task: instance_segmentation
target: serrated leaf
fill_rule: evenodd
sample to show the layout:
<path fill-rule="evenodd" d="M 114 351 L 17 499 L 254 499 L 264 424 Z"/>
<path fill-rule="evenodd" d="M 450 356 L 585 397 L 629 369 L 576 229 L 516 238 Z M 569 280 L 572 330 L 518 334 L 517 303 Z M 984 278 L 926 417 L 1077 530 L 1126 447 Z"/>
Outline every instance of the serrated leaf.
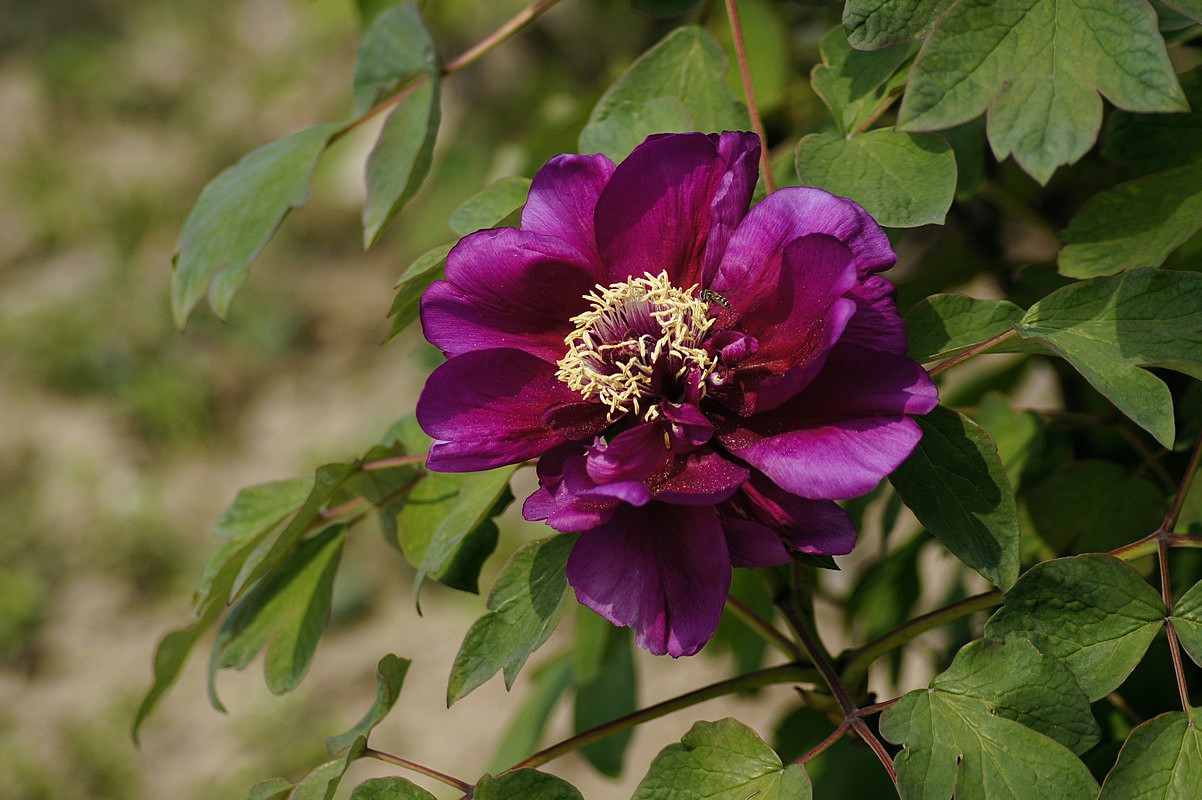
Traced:
<path fill-rule="evenodd" d="M 369 247 L 378 240 L 385 227 L 417 191 L 429 172 L 441 117 L 440 82 L 436 75 L 412 88 L 409 94 L 400 100 L 387 117 L 365 165 L 365 177 L 367 196 L 362 214 L 365 247 Z"/>
<path fill-rule="evenodd" d="M 431 473 L 409 494 L 407 502 L 397 521 L 403 553 L 418 569 L 414 584 L 414 595 L 418 601 L 426 577 L 430 576 L 443 583 L 466 591 L 476 592 L 479 569 L 495 547 L 497 531 L 490 519 L 501 513 L 513 498 L 508 488 L 509 481 L 517 467 L 513 466 L 477 473 Z"/>
<path fill-rule="evenodd" d="M 473 796 L 474 800 L 543 800 L 583 800 L 583 796 L 573 785 L 558 777 L 531 769 L 523 769 L 494 777 L 486 774 L 477 784 Z"/>
<path fill-rule="evenodd" d="M 1197 583 L 1175 603 L 1172 613 L 1172 623 L 1182 646 L 1197 665 L 1202 666 L 1202 583 Z"/>
<path fill-rule="evenodd" d="M 1106 140 L 1101 152 L 1108 160 L 1142 172 L 1154 172 L 1175 168 L 1202 156 L 1202 68 L 1196 68 L 1178 76 L 1191 110 L 1188 114 L 1138 114 L 1122 111 L 1111 114 L 1108 119 Z"/>
<path fill-rule="evenodd" d="M 529 679 L 530 691 L 500 739 L 487 771 L 497 773 L 509 768 L 532 754 L 537 747 L 550 716 L 560 698 L 574 680 L 572 652 L 565 652 L 539 667 Z"/>
<path fill-rule="evenodd" d="M 994 443 L 984 429 L 963 415 L 941 406 L 924 417 L 916 417 L 923 435 L 915 451 L 890 477 L 892 485 L 922 524 L 962 561 L 1002 588 L 1012 585 L 1019 574 L 1019 528 L 1014 495 Z"/>
<path fill-rule="evenodd" d="M 1098 800 L 1185 800 L 1196 796 L 1202 783 L 1202 714 L 1192 708 L 1188 715 L 1183 712 L 1171 712 L 1160 715 L 1140 725 L 1131 732 L 1121 750 L 1117 762 L 1105 780 Z"/>
<path fill-rule="evenodd" d="M 891 129 L 878 129 L 847 138 L 825 133 L 809 134 L 798 142 L 795 156 L 798 177 L 804 185 L 815 186 L 858 202 L 882 225 L 888 227 L 913 227 L 928 224 L 942 224 L 954 196 L 956 181 L 955 159 L 950 147 L 943 138 L 935 135 L 899 133 Z"/>
<path fill-rule="evenodd" d="M 1202 160 L 1182 167 L 1134 179 L 1094 195 L 1059 235 L 1065 244 L 1058 257 L 1060 274 L 1076 278 L 1089 278 L 1141 267 L 1158 267 L 1178 247 L 1202 229 Z"/>
<path fill-rule="evenodd" d="M 606 628 L 605 644 L 599 667 L 590 681 L 577 683 L 574 707 L 573 733 L 579 733 L 612 721 L 637 710 L 637 679 L 633 658 L 630 630 L 616 627 L 594 614 Z M 580 752 L 601 774 L 616 778 L 621 775 L 624 756 L 633 735 L 633 730 L 626 730 L 584 746 Z"/>
<path fill-rule="evenodd" d="M 1036 533 L 1057 553 L 1065 552 L 1072 545 L 1076 552 L 1105 552 L 1121 546 L 1156 529 L 1162 518 L 1165 498 L 1157 484 L 1114 463 L 1098 461 L 1078 461 L 1033 488 L 1026 499 L 1027 511 Z"/>
<path fill-rule="evenodd" d="M 956 294 L 934 294 L 920 301 L 904 317 L 909 342 L 908 356 L 920 362 L 928 362 L 953 357 L 1009 329 L 1022 318 L 1024 311 L 1018 306 L 1006 300 L 984 300 Z M 1005 352 L 1004 345 L 997 352 Z"/>
<path fill-rule="evenodd" d="M 737 103 L 723 79 L 727 68 L 727 60 L 712 35 L 697 26 L 690 25 L 677 28 L 638 59 L 601 97 L 580 135 L 580 152 L 601 152 L 617 162 L 621 160 L 650 134 L 664 132 L 672 128 L 653 127 L 647 128 L 645 124 L 661 125 L 664 121 L 664 108 L 676 109 L 673 100 L 688 114 L 689 130 L 708 132 L 749 129 L 749 122 L 745 109 Z M 618 107 L 623 106 L 620 125 L 610 125 L 608 121 Z"/>
<path fill-rule="evenodd" d="M 831 111 L 839 133 L 846 136 L 858 130 L 862 124 L 868 122 L 882 101 L 891 93 L 890 78 L 908 58 L 912 47 L 902 45 L 876 51 L 865 51 L 853 49 L 843 28 L 837 27 L 827 33 L 820 42 L 821 64 L 816 65 L 811 72 L 811 83 L 815 91 Z"/>
<path fill-rule="evenodd" d="M 566 561 L 576 537 L 570 534 L 559 534 L 522 546 L 511 558 L 496 581 L 487 602 L 489 612 L 475 622 L 469 630 L 455 658 L 448 685 L 448 706 L 465 696 L 503 668 L 508 689 L 531 653 L 545 642 L 558 622 L 567 588 Z"/>
<path fill-rule="evenodd" d="M 532 182 L 527 178 L 519 176 L 511 176 L 500 179 L 466 200 L 451 213 L 448 222 L 452 230 L 461 237 L 475 231 L 496 226 L 512 213 L 524 205 Z"/>
<path fill-rule="evenodd" d="M 999 639 L 1015 633 L 1031 640 L 1042 652 L 1066 663 L 1091 701 L 1104 696 L 1119 687 L 1140 660 L 1163 623 L 1165 612 L 1160 596 L 1133 568 L 1113 557 L 1090 554 L 1044 562 L 1029 570 L 1004 596 L 1004 604 L 986 624 L 985 635 Z"/>
<path fill-rule="evenodd" d="M 369 779 L 355 787 L 350 796 L 350 800 L 436 800 L 435 796 L 407 780 L 396 776 Z"/>
<path fill-rule="evenodd" d="M 380 660 L 376 669 L 377 691 L 376 700 L 366 714 L 351 728 L 344 733 L 326 738 L 325 745 L 330 755 L 336 755 L 348 748 L 361 736 L 366 739 L 374 728 L 389 712 L 399 697 L 406 675 L 411 663 L 409 659 L 400 658 L 389 653 Z"/>
<path fill-rule="evenodd" d="M 390 340 L 410 325 L 418 316 L 421 296 L 432 283 L 445 277 L 445 268 L 447 256 L 455 244 L 446 244 L 434 248 L 419 256 L 407 269 L 398 280 L 395 298 L 388 313 L 393 320 L 386 340 Z"/>
<path fill-rule="evenodd" d="M 1170 64 L 1153 10 L 1146 3 L 1080 3 L 1075 0 L 958 0 L 938 21 L 913 65 L 897 126 L 908 131 L 933 131 L 966 122 L 988 110 L 987 133 L 996 159 L 1010 155 L 1039 182 L 1045 184 L 1058 166 L 1075 162 L 1094 144 L 1102 119 L 1101 93 L 1120 108 L 1142 112 L 1187 110 L 1186 100 Z"/>
<path fill-rule="evenodd" d="M 1136 270 L 1117 276 L 1070 284 L 1033 305 L 1015 327 L 1024 338 L 1038 338 L 1069 362 L 1121 411 L 1154 436 L 1163 446 L 1172 448 L 1174 439 L 1173 401 L 1167 385 L 1142 367 L 1159 365 L 1202 379 L 1202 273 Z"/>
<path fill-rule="evenodd" d="M 209 671 L 210 699 L 216 708 L 224 710 L 216 694 L 214 683 L 216 671 L 227 668 L 243 669 L 265 647 L 264 667 L 267 685 L 273 693 L 282 694 L 296 687 L 307 670 L 328 617 L 334 578 L 345 535 L 344 526 L 336 525 L 301 543 L 290 557 L 245 596 L 233 609 L 220 630 L 214 645 Z"/>
<path fill-rule="evenodd" d="M 352 80 L 356 116 L 363 114 L 379 101 L 396 90 L 408 80 L 423 74 L 437 75 L 439 68 L 439 60 L 432 40 L 424 25 L 416 3 L 412 0 L 407 0 L 376 15 L 365 33 L 359 49 Z"/>
<path fill-rule="evenodd" d="M 1086 699 L 1065 669 L 1054 660 L 1040 655 L 1027 641 L 1014 638 L 1004 643 L 977 641 L 960 650 L 948 671 L 933 680 L 928 688 L 909 692 L 883 714 L 879 723 L 883 737 L 906 748 L 895 758 L 899 792 L 903 800 L 949 800 L 953 795 L 964 800 L 1088 800 L 1094 798 L 1098 786 L 1084 764 L 1061 742 L 1023 723 L 1033 724 L 1066 738 L 1082 749 L 1098 735 Z"/>
<path fill-rule="evenodd" d="M 875 50 L 926 36 L 939 15 L 951 5 L 954 0 L 847 0 L 844 10 L 842 20 L 851 44 L 858 49 Z"/>
<path fill-rule="evenodd" d="M 175 324 L 182 330 L 191 311 L 208 289 L 210 306 L 219 317 L 226 317 L 233 296 L 245 278 L 251 263 L 266 244 L 289 211 L 307 202 L 310 184 L 315 168 L 331 137 L 341 126 L 337 124 L 319 124 L 258 148 L 221 173 L 204 188 L 186 220 L 177 245 L 171 284 L 171 303 Z"/>
<path fill-rule="evenodd" d="M 736 720 L 728 718 L 714 722 L 697 722 L 682 738 L 680 743 L 667 746 L 655 757 L 646 775 L 635 790 L 632 800 L 693 800 L 700 797 L 715 800 L 807 800 L 812 796 L 810 781 L 803 767 L 795 764 L 785 767 L 776 753 L 752 730 Z"/>

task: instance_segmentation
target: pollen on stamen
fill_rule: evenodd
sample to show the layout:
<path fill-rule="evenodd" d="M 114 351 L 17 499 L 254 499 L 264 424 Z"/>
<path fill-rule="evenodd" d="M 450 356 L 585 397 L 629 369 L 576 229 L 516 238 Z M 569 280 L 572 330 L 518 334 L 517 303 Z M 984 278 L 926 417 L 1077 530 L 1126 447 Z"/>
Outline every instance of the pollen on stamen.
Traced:
<path fill-rule="evenodd" d="M 564 340 L 568 350 L 558 362 L 557 378 L 589 400 L 595 397 L 609 408 L 608 418 L 613 421 L 630 412 L 651 421 L 659 415 L 656 393 L 664 388 L 653 386 L 658 372 L 678 380 L 695 370 L 700 378 L 699 392 L 704 393 L 705 382 L 717 365 L 717 358 L 702 347 L 705 335 L 715 321 L 709 314 L 709 304 L 696 295 L 696 286 L 683 289 L 673 286 L 665 272 L 604 286 L 600 285 L 584 297 L 592 307 L 570 320 L 576 327 Z"/>

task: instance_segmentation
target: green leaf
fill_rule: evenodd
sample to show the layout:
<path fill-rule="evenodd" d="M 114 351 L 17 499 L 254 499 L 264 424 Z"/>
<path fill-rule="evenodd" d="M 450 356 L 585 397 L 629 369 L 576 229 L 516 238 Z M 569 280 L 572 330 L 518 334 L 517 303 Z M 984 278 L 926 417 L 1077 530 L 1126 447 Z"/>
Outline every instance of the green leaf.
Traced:
<path fill-rule="evenodd" d="M 410 660 L 388 654 L 379 661 L 376 671 L 377 687 L 376 700 L 366 714 L 351 728 L 344 733 L 326 738 L 325 743 L 328 752 L 332 755 L 337 755 L 347 749 L 360 737 L 367 738 L 376 725 L 388 714 L 399 697 L 406 674 L 411 664 Z"/>
<path fill-rule="evenodd" d="M 1024 311 L 1018 306 L 1006 300 L 984 300 L 956 294 L 934 294 L 920 301 L 906 314 L 904 320 L 909 339 L 909 356 L 920 362 L 930 362 L 955 356 L 1009 329 L 1022 318 Z M 1006 342 L 1000 348 L 990 352 L 1004 352 Z"/>
<path fill-rule="evenodd" d="M 1091 800 L 1098 788 L 1088 769 L 1063 742 L 1068 740 L 1081 751 L 1098 736 L 1087 701 L 1069 673 L 1057 661 L 1040 655 L 1030 643 L 1014 637 L 1005 643 L 977 641 L 960 650 L 948 671 L 933 680 L 928 688 L 909 692 L 881 716 L 880 731 L 888 740 L 906 747 L 895 759 L 899 793 L 903 799 L 944 800 L 952 797 L 991 800 Z"/>
<path fill-rule="evenodd" d="M 362 40 L 353 74 L 353 90 L 356 116 L 362 115 L 385 97 L 394 92 L 407 81 L 422 74 L 437 75 L 440 67 L 434 44 L 424 25 L 416 3 L 412 0 L 407 1 L 381 12 L 373 19 Z"/>
<path fill-rule="evenodd" d="M 558 777 L 531 769 L 524 769 L 494 777 L 486 774 L 476 785 L 473 800 L 563 800 L 584 800 L 578 790 L 566 781 Z"/>
<path fill-rule="evenodd" d="M 311 479 L 290 479 L 245 488 L 240 490 L 233 503 L 224 511 L 215 524 L 214 535 L 224 539 L 206 564 L 194 598 L 194 606 L 197 610 L 219 593 L 228 591 L 233 579 L 252 551 L 276 526 L 281 524 L 301 507 L 312 490 L 315 482 Z M 226 573 L 226 579 L 221 581 L 222 573 Z"/>
<path fill-rule="evenodd" d="M 574 709 L 573 732 L 579 733 L 612 721 L 637 710 L 637 681 L 629 629 L 615 627 L 602 618 L 592 614 L 605 628 L 605 646 L 599 669 L 590 681 L 577 683 Z M 633 730 L 626 730 L 583 747 L 581 753 L 601 774 L 617 778 L 622 772 L 624 755 L 632 738 Z"/>
<path fill-rule="evenodd" d="M 1202 23 L 1202 0 L 1162 0 L 1165 5 L 1189 17 L 1196 22 Z"/>
<path fill-rule="evenodd" d="M 1073 0 L 959 0 L 938 21 L 911 69 L 907 90 L 899 113 L 898 128 L 910 131 L 934 131 L 967 122 L 988 110 L 987 133 L 995 156 L 1000 160 L 1012 154 L 1020 166 L 1043 184 L 1058 166 L 1077 161 L 1093 144 L 1102 120 L 1101 92 L 1118 107 L 1139 112 L 1187 110 L 1187 105 L 1158 31 L 1155 12 L 1145 3 L 1084 4 Z"/>
<path fill-rule="evenodd" d="M 827 33 L 820 43 L 822 63 L 815 66 L 811 73 L 811 83 L 815 91 L 831 111 L 839 133 L 845 136 L 857 131 L 870 120 L 881 103 L 892 91 L 892 82 L 888 81 L 907 59 L 912 47 L 905 45 L 874 51 L 853 50 L 843 29 L 837 26 Z"/>
<path fill-rule="evenodd" d="M 1026 466 L 1041 440 L 1043 426 L 1041 417 L 1032 410 L 1014 411 L 1006 398 L 1001 392 L 989 392 L 982 398 L 971 417 L 986 430 L 997 445 L 999 454 L 1012 486 L 1018 488 Z"/>
<path fill-rule="evenodd" d="M 925 37 L 936 19 L 955 0 L 847 0 L 842 19 L 850 43 L 858 49 L 875 50 Z"/>
<path fill-rule="evenodd" d="M 350 800 L 436 800 L 435 796 L 409 781 L 400 777 L 393 776 L 369 779 L 355 787 L 350 796 Z"/>
<path fill-rule="evenodd" d="M 558 622 L 567 586 L 566 561 L 575 539 L 572 534 L 559 534 L 525 545 L 516 551 L 501 573 L 488 598 L 489 612 L 475 622 L 469 630 L 452 666 L 447 695 L 448 707 L 482 684 L 499 670 L 504 670 L 506 686 L 510 687 L 529 655 L 546 641 Z"/>
<path fill-rule="evenodd" d="M 1108 119 L 1106 140 L 1101 152 L 1108 160 L 1142 172 L 1153 172 L 1175 168 L 1202 156 L 1202 68 L 1196 68 L 1178 76 L 1191 110 L 1188 114 L 1137 114 L 1121 111 L 1111 114 Z"/>
<path fill-rule="evenodd" d="M 501 738 L 487 771 L 494 773 L 507 769 L 534 753 L 542 737 L 547 721 L 559 700 L 573 680 L 573 660 L 571 652 L 565 652 L 539 667 L 529 679 L 530 691 Z"/>
<path fill-rule="evenodd" d="M 420 297 L 432 283 L 445 277 L 445 267 L 447 256 L 454 244 L 446 244 L 434 248 L 418 257 L 404 272 L 397 283 L 397 292 L 388 314 L 393 320 L 386 341 L 392 339 L 418 318 Z"/>
<path fill-rule="evenodd" d="M 216 620 L 224 609 L 224 603 L 211 602 L 191 625 L 172 631 L 161 639 L 156 649 L 153 666 L 153 683 L 138 708 L 131 729 L 131 735 L 136 745 L 139 741 L 139 733 L 141 726 L 168 688 L 176 681 L 191 651 L 199 639 Z"/>
<path fill-rule="evenodd" d="M 1182 800 L 1196 796 L 1202 783 L 1202 716 L 1197 709 L 1191 709 L 1188 716 L 1183 712 L 1171 712 L 1160 715 L 1140 725 L 1131 732 L 1119 754 L 1117 762 L 1105 780 L 1098 800 Z"/>
<path fill-rule="evenodd" d="M 345 773 L 352 763 L 361 756 L 366 746 L 366 741 L 360 737 L 351 746 L 345 756 L 327 762 L 312 770 L 294 785 L 277 778 L 257 784 L 252 791 L 249 800 L 320 800 L 332 800 Z M 290 792 L 285 792 L 290 786 Z"/>
<path fill-rule="evenodd" d="M 888 557 L 875 560 L 861 573 L 846 600 L 847 621 L 863 627 L 863 637 L 871 640 L 908 620 L 921 594 L 921 583 L 918 570 L 918 555 L 928 538 L 920 535 L 890 553 Z"/>
<path fill-rule="evenodd" d="M 1179 168 L 1134 179 L 1094 195 L 1060 234 L 1065 245 L 1058 257 L 1059 272 L 1069 277 L 1086 278 L 1112 274 L 1139 267 L 1156 267 L 1163 263 L 1170 253 L 1202 229 L 1202 159 Z"/>
<path fill-rule="evenodd" d="M 914 452 L 890 477 L 893 486 L 921 523 L 963 562 L 1000 587 L 1008 587 L 1017 579 L 1019 564 L 1019 528 L 1014 495 L 994 443 L 984 429 L 959 413 L 940 406 L 927 415 L 915 418 L 922 429 L 922 438 Z"/>
<path fill-rule="evenodd" d="M 1005 594 L 1004 604 L 986 624 L 985 634 L 997 640 L 1015 632 L 1031 640 L 1043 652 L 1064 662 L 1072 671 L 1091 702 L 1117 689 L 1140 660 L 1163 623 L 1165 612 L 1160 596 L 1130 565 L 1105 555 L 1083 555 L 1044 562 L 1031 569 Z"/>
<path fill-rule="evenodd" d="M 210 306 L 222 319 L 226 316 L 233 296 L 245 278 L 251 263 L 266 244 L 289 211 L 307 202 L 313 172 L 332 135 L 341 127 L 336 124 L 323 124 L 313 126 L 254 150 L 233 166 L 226 169 L 205 187 L 186 220 L 178 242 L 171 282 L 172 311 L 177 328 L 183 328 L 191 311 L 208 288 Z"/>
<path fill-rule="evenodd" d="M 734 660 L 735 674 L 745 674 L 759 668 L 763 661 L 767 645 L 763 637 L 730 611 L 728 606 L 720 618 L 719 625 L 705 651 L 714 655 L 724 651 L 729 651 Z M 737 599 L 765 619 L 771 620 L 775 612 L 772 594 L 763 578 L 751 570 L 738 569 L 733 572 L 729 595 Z"/>
<path fill-rule="evenodd" d="M 209 671 L 210 697 L 215 707 L 224 710 L 216 694 L 214 680 L 217 671 L 231 667 L 242 669 L 262 650 L 266 648 L 264 663 L 267 686 L 273 693 L 282 694 L 296 687 L 306 672 L 328 618 L 334 578 L 345 535 L 344 526 L 335 525 L 300 544 L 292 556 L 247 594 L 234 608 L 220 630 L 214 645 Z"/>
<path fill-rule="evenodd" d="M 366 163 L 365 172 L 367 196 L 362 214 L 365 247 L 369 247 L 378 240 L 385 227 L 417 191 L 429 172 L 441 117 L 440 96 L 440 80 L 435 76 L 415 87 L 406 97 L 402 98 L 388 115 Z"/>
<path fill-rule="evenodd" d="M 1175 603 L 1172 613 L 1172 622 L 1181 644 L 1194 661 L 1202 667 L 1202 583 L 1197 583 Z"/>
<path fill-rule="evenodd" d="M 495 548 L 497 531 L 490 519 L 500 513 L 514 499 L 508 488 L 509 480 L 518 467 L 512 466 L 478 473 L 431 473 L 411 492 L 398 520 L 402 548 L 406 558 L 419 569 L 414 582 L 414 594 L 420 605 L 420 593 L 426 577 L 431 576 L 443 584 L 476 593 L 479 568 Z"/>
<path fill-rule="evenodd" d="M 1038 338 L 1067 360 L 1104 396 L 1166 447 L 1174 446 L 1173 400 L 1166 384 L 1141 367 L 1162 366 L 1202 379 L 1202 273 L 1140 270 L 1068 285 L 1033 305 L 1015 327 L 1024 338 Z"/>
<path fill-rule="evenodd" d="M 727 66 L 726 58 L 711 34 L 695 25 L 678 27 L 637 60 L 601 97 L 580 135 L 580 152 L 600 152 L 619 162 L 650 134 L 680 129 L 713 132 L 750 129 L 746 110 L 737 102 L 723 80 Z M 661 126 L 670 121 L 689 124 L 685 128 Z M 681 109 L 687 118 L 678 116 Z"/>
<path fill-rule="evenodd" d="M 519 176 L 511 176 L 499 179 L 465 201 L 450 214 L 449 225 L 456 234 L 464 236 L 475 231 L 496 226 L 525 204 L 532 180 Z"/>
<path fill-rule="evenodd" d="M 242 563 L 230 585 L 228 597 L 231 602 L 241 596 L 243 592 L 257 580 L 275 569 L 295 548 L 297 543 L 319 519 L 323 509 L 331 499 L 358 470 L 358 465 L 353 463 L 324 464 L 316 470 L 311 489 L 302 506 L 277 535 L 272 535 L 262 538 Z M 220 578 L 223 583 L 227 576 L 223 574 Z"/>
<path fill-rule="evenodd" d="M 794 764 L 785 767 L 778 756 L 754 731 L 733 719 L 728 718 L 714 722 L 697 722 L 682 738 L 680 743 L 667 746 L 654 759 L 647 774 L 635 790 L 632 800 L 693 800 L 703 797 L 710 800 L 807 800 L 812 796 L 809 778 L 802 766 Z"/>
<path fill-rule="evenodd" d="M 1160 488 L 1146 477 L 1132 474 L 1117 464 L 1100 461 L 1078 461 L 1033 488 L 1027 498 L 1027 511 L 1036 533 L 1056 552 L 1064 552 L 1074 544 L 1076 552 L 1104 552 L 1119 547 L 1156 529 L 1163 516 L 1165 498 Z"/>
<path fill-rule="evenodd" d="M 888 227 L 914 227 L 927 224 L 942 224 L 953 199 L 956 186 L 955 159 L 948 142 L 936 135 L 900 133 L 890 129 L 877 129 L 848 138 L 826 133 L 810 134 L 800 139 L 796 151 L 796 169 L 801 182 L 857 201 L 882 225 Z"/>

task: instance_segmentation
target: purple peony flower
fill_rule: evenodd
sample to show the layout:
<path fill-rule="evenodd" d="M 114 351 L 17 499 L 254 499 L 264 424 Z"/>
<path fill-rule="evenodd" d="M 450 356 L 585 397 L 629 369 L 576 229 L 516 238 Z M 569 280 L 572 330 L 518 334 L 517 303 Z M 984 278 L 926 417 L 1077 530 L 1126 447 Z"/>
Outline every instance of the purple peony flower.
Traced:
<path fill-rule="evenodd" d="M 890 282 L 876 275 L 896 260 L 883 231 L 858 204 L 812 188 L 782 188 L 749 210 L 760 149 L 754 134 L 650 136 L 618 167 L 602 155 L 561 155 L 546 163 L 533 182 L 519 227 L 480 231 L 462 239 L 447 258 L 446 280 L 433 284 L 421 300 L 424 335 L 449 358 L 429 378 L 416 409 L 421 426 L 434 439 L 427 466 L 449 472 L 483 470 L 538 457 L 539 489 L 524 502 L 524 516 L 579 535 L 566 569 L 579 601 L 616 624 L 636 629 L 638 644 L 657 654 L 692 655 L 712 636 L 722 612 L 733 568 L 786 564 L 794 553 L 845 554 L 854 546 L 855 528 L 834 500 L 864 495 L 912 452 L 921 430 L 907 415 L 928 413 L 938 398 L 923 368 L 905 356 L 906 341 Z"/>

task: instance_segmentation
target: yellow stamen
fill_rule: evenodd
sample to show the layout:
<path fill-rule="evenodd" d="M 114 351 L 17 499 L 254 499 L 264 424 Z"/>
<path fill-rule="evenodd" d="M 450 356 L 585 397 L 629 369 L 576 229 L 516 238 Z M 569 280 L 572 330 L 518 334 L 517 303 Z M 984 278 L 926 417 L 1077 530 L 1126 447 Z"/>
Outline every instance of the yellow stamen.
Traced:
<path fill-rule="evenodd" d="M 657 363 L 664 359 L 677 380 L 695 369 L 700 373 L 700 391 L 704 393 L 705 381 L 717 366 L 717 359 L 700 346 L 704 335 L 715 322 L 709 315 L 709 304 L 695 295 L 696 285 L 683 289 L 671 285 L 666 272 L 604 286 L 600 285 L 584 297 L 593 307 L 570 320 L 577 326 L 564 340 L 569 350 L 558 363 L 557 378 L 589 400 L 595 396 L 610 409 L 608 417 L 612 421 L 627 413 L 641 414 L 647 421 L 657 418 L 660 413 L 652 395 L 652 380 Z"/>

